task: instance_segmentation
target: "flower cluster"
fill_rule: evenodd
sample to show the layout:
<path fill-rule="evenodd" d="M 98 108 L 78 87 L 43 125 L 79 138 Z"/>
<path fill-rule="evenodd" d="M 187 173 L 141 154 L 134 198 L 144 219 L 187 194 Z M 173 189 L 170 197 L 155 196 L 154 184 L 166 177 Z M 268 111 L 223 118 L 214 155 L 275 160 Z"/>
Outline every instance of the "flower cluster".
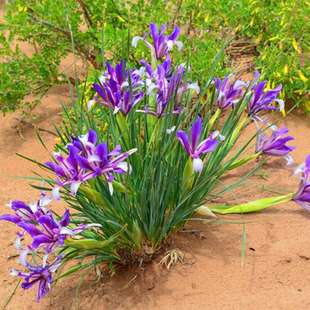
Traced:
<path fill-rule="evenodd" d="M 271 111 L 269 110 L 284 111 L 284 101 L 278 98 L 282 88 L 281 84 L 275 88 L 270 90 L 266 90 L 267 81 L 258 81 L 260 76 L 258 72 L 255 72 L 255 75 L 253 81 L 249 83 L 239 80 L 234 80 L 232 76 L 228 76 L 223 79 L 215 78 L 214 81 L 216 92 L 216 101 L 217 105 L 220 109 L 225 110 L 229 108 L 234 108 L 236 103 L 240 101 L 244 95 L 247 89 L 252 85 L 250 90 L 247 95 L 248 99 L 248 114 L 252 119 L 256 120 L 260 120 L 259 113 L 263 111 Z M 275 107 L 274 103 L 279 104 Z"/>
<path fill-rule="evenodd" d="M 136 110 L 158 117 L 162 117 L 167 109 L 169 102 L 173 102 L 172 113 L 177 114 L 182 110 L 181 103 L 181 98 L 186 90 L 193 89 L 199 94 L 199 88 L 197 83 L 185 83 L 183 80 L 185 73 L 185 69 L 184 65 L 180 65 L 173 68 L 169 53 L 175 44 L 181 49 L 182 43 L 177 40 L 180 32 L 178 27 L 175 27 L 172 33 L 168 37 L 164 34 L 166 27 L 162 25 L 159 32 L 155 24 L 150 24 L 150 32 L 153 42 L 149 43 L 144 37 L 133 37 L 133 46 L 136 47 L 139 40 L 143 40 L 151 50 L 153 57 L 152 65 L 141 59 L 142 68 L 132 70 L 126 69 L 126 64 L 124 60 L 117 64 L 114 68 L 108 63 L 106 72 L 99 78 L 99 82 L 93 84 L 93 88 L 96 92 L 96 96 L 89 103 L 89 107 L 98 102 L 111 109 L 116 113 L 119 111 L 126 116 L 131 111 L 133 107 L 139 104 L 145 96 L 151 96 L 154 92 L 155 98 L 155 102 L 146 104 L 143 110 Z"/>
<path fill-rule="evenodd" d="M 66 146 L 69 153 L 67 157 L 65 157 L 58 153 L 54 153 L 54 162 L 47 162 L 45 165 L 53 171 L 56 175 L 56 181 L 59 187 L 69 185 L 72 194 L 76 194 L 80 184 L 99 176 L 104 176 L 109 185 L 110 189 L 112 188 L 112 183 L 114 179 L 114 174 L 125 174 L 128 170 L 128 164 L 124 161 L 137 150 L 135 148 L 123 153 L 121 151 L 121 147 L 118 145 L 110 152 L 106 143 L 97 144 L 97 135 L 94 130 L 90 129 L 86 135 L 76 138 L 72 138 L 72 142 Z"/>
<path fill-rule="evenodd" d="M 30 264 L 27 260 L 28 251 L 26 249 L 20 256 L 20 262 L 24 268 L 28 270 L 27 272 L 24 272 L 13 269 L 11 272 L 11 275 L 20 277 L 24 280 L 21 285 L 23 289 L 30 289 L 33 285 L 38 284 L 37 301 L 44 297 L 49 291 L 51 287 L 53 280 L 52 276 L 54 272 L 56 272 L 62 263 L 62 256 L 57 256 L 50 264 L 45 260 L 39 265 L 34 265 Z"/>
<path fill-rule="evenodd" d="M 107 66 L 107 70 L 100 78 L 98 83 L 94 83 L 93 87 L 97 94 L 96 101 L 100 102 L 105 106 L 112 109 L 116 113 L 119 111 L 125 115 L 129 113 L 133 107 L 141 101 L 144 95 L 142 89 L 143 83 L 141 79 L 140 74 L 138 70 L 130 70 L 126 69 L 126 63 L 122 61 L 113 68 L 108 62 Z"/>
<path fill-rule="evenodd" d="M 27 204 L 22 201 L 13 201 L 9 203 L 9 207 L 16 214 L 5 214 L 0 216 L 0 220 L 8 221 L 17 225 L 22 231 L 18 232 L 15 244 L 17 249 L 21 251 L 20 256 L 20 263 L 29 271 L 23 272 L 15 270 L 11 273 L 24 279 L 22 286 L 24 289 L 28 289 L 37 282 L 39 282 L 39 286 L 37 298 L 38 300 L 47 294 L 52 280 L 51 273 L 57 270 L 61 263 L 61 256 L 57 255 L 58 248 L 63 246 L 65 239 L 74 235 L 78 234 L 91 227 L 98 226 L 98 224 L 82 224 L 72 228 L 69 227 L 70 221 L 70 214 L 68 208 L 60 219 L 57 219 L 50 209 L 47 208 L 46 199 L 43 197 L 33 204 Z M 32 265 L 27 262 L 27 258 L 28 254 L 40 257 L 37 252 L 44 253 L 43 263 L 40 265 Z M 32 239 L 30 244 L 25 248 L 21 246 L 21 241 L 24 237 L 27 233 Z M 48 264 L 48 258 L 51 253 L 58 258 L 52 263 Z"/>
<path fill-rule="evenodd" d="M 53 199 L 59 199 L 59 186 L 70 186 L 71 193 L 75 196 L 80 184 L 98 176 L 102 176 L 107 180 L 112 194 L 112 183 L 114 179 L 114 174 L 122 174 L 128 171 L 127 157 L 136 151 L 135 149 L 122 153 L 119 144 L 110 152 L 106 143 L 97 144 L 97 135 L 95 131 L 90 129 L 88 133 L 72 140 L 67 146 L 69 156 L 65 157 L 58 153 L 54 154 L 55 161 L 44 164 L 55 173 L 57 186 L 54 188 L 51 196 L 42 193 L 40 200 L 33 204 L 27 204 L 22 201 L 13 201 L 8 205 L 15 214 L 5 214 L 0 216 L 0 220 L 8 221 L 13 223 L 23 230 L 17 234 L 16 246 L 21 252 L 21 264 L 29 271 L 14 271 L 13 274 L 24 279 L 22 286 L 25 290 L 31 287 L 37 282 L 39 285 L 37 298 L 39 299 L 46 295 L 52 282 L 52 273 L 55 272 L 61 263 L 61 256 L 57 255 L 59 248 L 63 247 L 66 239 L 78 234 L 89 228 L 98 226 L 98 224 L 81 224 L 74 227 L 70 227 L 70 211 L 67 209 L 61 218 L 57 218 L 47 206 Z M 42 264 L 34 265 L 27 262 L 27 256 L 30 252 L 34 256 L 41 256 L 37 254 L 43 252 L 45 255 Z M 30 244 L 25 248 L 21 247 L 21 241 L 24 237 L 27 233 L 32 239 Z M 48 258 L 50 254 L 56 258 L 52 263 L 48 263 Z"/>
<path fill-rule="evenodd" d="M 151 65 L 143 60 L 141 63 L 145 69 L 145 75 L 146 77 L 145 82 L 147 89 L 147 95 L 155 94 L 155 107 L 146 106 L 143 110 L 137 110 L 140 112 L 144 112 L 157 117 L 163 117 L 170 102 L 173 104 L 171 111 L 174 114 L 179 114 L 182 110 L 182 105 L 181 103 L 183 94 L 187 91 L 192 89 L 198 94 L 200 90 L 197 83 L 186 83 L 182 80 L 185 74 L 185 68 L 182 64 L 177 67 L 175 71 L 173 71 L 170 57 L 161 64 L 158 64 L 156 70 L 153 70 Z"/>

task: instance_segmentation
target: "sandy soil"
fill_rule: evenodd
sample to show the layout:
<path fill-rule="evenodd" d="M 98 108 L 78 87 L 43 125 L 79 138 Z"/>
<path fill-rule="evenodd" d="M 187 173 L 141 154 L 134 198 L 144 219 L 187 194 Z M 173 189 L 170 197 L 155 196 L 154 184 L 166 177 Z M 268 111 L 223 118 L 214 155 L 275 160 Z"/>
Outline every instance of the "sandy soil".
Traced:
<path fill-rule="evenodd" d="M 49 295 L 39 304 L 35 302 L 35 290 L 25 291 L 18 288 L 7 308 L 13 310 L 30 309 L 187 309 L 310 309 L 310 249 L 309 245 L 310 225 L 310 215 L 292 203 L 287 203 L 261 213 L 244 216 L 225 216 L 226 220 L 246 220 L 246 256 L 242 259 L 241 250 L 243 225 L 235 224 L 212 225 L 208 224 L 189 224 L 187 229 L 198 231 L 194 233 L 182 232 L 175 235 L 172 239 L 170 248 L 179 248 L 185 255 L 185 262 L 167 270 L 158 264 L 160 258 L 142 269 L 122 271 L 111 279 L 105 277 L 99 282 L 95 282 L 94 275 L 88 272 L 59 282 Z M 11 199 L 21 199 L 29 202 L 35 200 L 38 193 L 29 186 L 27 181 L 19 177 L 30 176 L 35 168 L 33 164 L 18 157 L 14 153 L 20 153 L 44 162 L 49 158 L 48 153 L 37 140 L 34 129 L 30 126 L 23 128 L 23 138 L 16 131 L 16 114 L 0 118 L 0 213 L 6 212 L 5 204 Z M 263 189 L 262 184 L 267 185 L 270 191 L 289 192 L 295 189 L 298 182 L 279 160 L 272 160 L 257 175 L 252 177 L 246 189 L 239 190 L 227 197 L 231 200 L 241 196 L 245 201 L 259 197 L 277 195 Z M 0 222 L 0 306 L 5 305 L 17 283 L 17 279 L 9 276 L 9 269 L 16 265 L 16 250 L 12 244 L 17 229 L 12 225 Z M 60 102 L 68 102 L 68 88 L 58 87 L 49 91 L 42 105 L 35 111 L 39 117 L 35 125 L 47 129 L 52 129 L 52 125 L 60 121 Z M 296 161 L 300 163 L 310 151 L 310 120 L 297 116 L 291 115 L 283 120 L 297 140 L 293 143 L 298 148 L 293 154 Z M 42 133 L 47 145 L 51 150 L 55 138 L 47 133 Z M 262 176 L 267 179 L 263 183 Z"/>

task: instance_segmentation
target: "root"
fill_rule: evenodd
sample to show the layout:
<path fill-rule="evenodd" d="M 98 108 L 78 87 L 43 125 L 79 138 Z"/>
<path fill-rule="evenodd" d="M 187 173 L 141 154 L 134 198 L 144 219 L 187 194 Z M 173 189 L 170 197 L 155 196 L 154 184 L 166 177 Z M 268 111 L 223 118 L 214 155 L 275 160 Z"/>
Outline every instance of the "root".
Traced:
<path fill-rule="evenodd" d="M 184 262 L 185 255 L 184 254 L 181 250 L 177 249 L 173 249 L 168 251 L 167 251 L 166 255 L 163 257 L 159 264 L 163 265 L 168 269 L 169 269 L 174 265 L 175 265 L 179 262 L 183 264 Z"/>

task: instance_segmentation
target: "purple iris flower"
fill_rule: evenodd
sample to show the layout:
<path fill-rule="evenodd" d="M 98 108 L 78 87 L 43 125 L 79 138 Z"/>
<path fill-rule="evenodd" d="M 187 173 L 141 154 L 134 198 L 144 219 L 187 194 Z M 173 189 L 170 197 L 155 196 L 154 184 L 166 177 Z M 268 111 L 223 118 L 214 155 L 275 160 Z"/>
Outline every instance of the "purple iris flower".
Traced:
<path fill-rule="evenodd" d="M 49 162 L 44 164 L 51 169 L 57 176 L 56 181 L 59 186 L 63 186 L 70 185 L 71 193 L 75 195 L 81 183 L 88 181 L 88 180 L 102 175 L 105 177 L 109 185 L 110 191 L 112 182 L 114 179 L 114 174 L 122 174 L 128 172 L 128 165 L 125 161 L 128 157 L 136 151 L 136 148 L 123 153 L 121 153 L 121 147 L 118 145 L 110 152 L 106 143 L 97 144 L 97 136 L 94 130 L 90 129 L 86 135 L 76 138 L 72 138 L 72 142 L 67 145 L 70 154 L 65 158 L 61 155 L 57 153 L 54 156 L 56 162 Z"/>
<path fill-rule="evenodd" d="M 38 301 L 46 295 L 49 291 L 51 287 L 52 279 L 52 274 L 59 268 L 61 264 L 62 256 L 57 256 L 53 262 L 49 264 L 44 261 L 42 265 L 36 266 L 29 263 L 26 259 L 28 253 L 27 251 L 21 254 L 20 261 L 27 270 L 27 272 L 23 272 L 12 269 L 11 275 L 20 277 L 24 280 L 21 285 L 23 289 L 29 289 L 38 282 L 37 301 Z"/>
<path fill-rule="evenodd" d="M 166 26 L 164 25 L 161 26 L 159 30 L 156 25 L 157 24 L 151 23 L 150 26 L 150 35 L 152 39 L 152 43 L 149 43 L 145 38 L 137 36 L 133 38 L 132 43 L 133 46 L 136 47 L 139 40 L 143 40 L 146 44 L 148 48 L 150 48 L 155 59 L 162 60 L 169 56 L 169 50 L 170 52 L 175 44 L 180 51 L 183 46 L 182 42 L 181 42 L 176 39 L 180 36 L 180 31 L 179 27 L 175 26 L 173 32 L 167 36 L 164 34 L 166 30 Z"/>
<path fill-rule="evenodd" d="M 57 177 L 56 181 L 59 186 L 63 186 L 70 185 L 70 189 L 73 194 L 77 192 L 79 185 L 84 182 L 93 177 L 91 174 L 81 168 L 79 165 L 77 157 L 78 157 L 79 149 L 72 145 L 67 145 L 67 149 L 69 150 L 69 154 L 67 158 L 63 157 L 60 153 L 54 153 L 55 162 L 48 162 L 44 164 L 49 168 L 55 173 Z"/>
<path fill-rule="evenodd" d="M 298 170 L 301 170 L 302 174 L 301 180 L 298 191 L 297 192 L 294 196 L 292 200 L 294 201 L 302 207 L 307 210 L 310 211 L 310 155 L 308 155 L 306 159 L 304 164 L 300 167 L 299 166 Z"/>
<path fill-rule="evenodd" d="M 232 80 L 231 76 L 227 76 L 222 80 L 216 77 L 214 81 L 217 95 L 217 104 L 220 109 L 225 110 L 234 106 L 242 97 L 244 93 L 245 89 L 247 85 L 246 83 L 240 80 L 235 80 L 237 81 Z"/>
<path fill-rule="evenodd" d="M 199 93 L 199 88 L 197 83 L 188 84 L 183 82 L 183 78 L 185 73 L 185 69 L 183 65 L 180 65 L 174 73 L 171 66 L 171 60 L 167 58 L 163 63 L 158 65 L 154 72 L 150 65 L 144 61 L 142 63 L 145 68 L 145 73 L 146 77 L 145 82 L 147 89 L 147 94 L 150 95 L 153 93 L 155 94 L 155 107 L 145 107 L 144 110 L 138 110 L 138 112 L 144 112 L 159 118 L 165 115 L 169 102 L 173 102 L 172 113 L 177 114 L 181 112 L 181 102 L 182 96 L 187 90 L 192 89 Z"/>
<path fill-rule="evenodd" d="M 129 113 L 133 107 L 141 101 L 144 95 L 142 88 L 144 84 L 141 79 L 140 74 L 138 70 L 132 70 L 126 69 L 126 65 L 125 61 L 122 61 L 113 68 L 108 62 L 107 67 L 107 71 L 101 76 L 99 83 L 94 83 L 93 86 L 98 95 L 96 98 L 99 100 L 98 97 L 99 96 L 102 100 L 102 104 L 107 107 L 114 110 L 115 114 L 119 111 L 125 115 Z"/>
<path fill-rule="evenodd" d="M 121 148 L 118 144 L 112 151 L 108 152 L 108 147 L 106 143 L 102 143 L 97 146 L 93 155 L 88 157 L 78 156 L 78 160 L 79 164 L 85 171 L 89 171 L 92 178 L 102 175 L 107 179 L 111 194 L 112 192 L 112 183 L 114 179 L 114 173 L 119 174 L 123 174 L 129 172 L 129 166 L 125 160 L 132 154 L 137 150 L 133 149 L 123 153 L 121 153 Z"/>
<path fill-rule="evenodd" d="M 266 91 L 264 90 L 267 82 L 263 81 L 261 82 L 255 82 L 252 88 L 252 95 L 248 105 L 248 113 L 251 117 L 255 118 L 259 112 L 272 110 L 283 111 L 284 109 L 284 104 L 283 100 L 277 98 L 281 92 L 282 86 L 280 85 L 273 89 Z M 256 71 L 254 80 L 257 81 L 259 77 L 259 73 Z M 273 104 L 274 102 L 278 103 L 279 107 L 277 107 Z"/>
<path fill-rule="evenodd" d="M 203 168 L 203 162 L 200 157 L 204 154 L 211 152 L 215 150 L 218 144 L 216 137 L 219 134 L 215 132 L 208 137 L 199 143 L 203 131 L 202 124 L 203 126 L 202 120 L 199 115 L 197 119 L 193 124 L 189 134 L 182 130 L 178 130 L 176 134 L 177 138 L 180 142 L 188 154 L 193 160 L 193 167 L 195 172 L 201 172 Z"/>
<path fill-rule="evenodd" d="M 21 222 L 23 222 L 36 223 L 39 217 L 43 215 L 47 214 L 47 210 L 43 208 L 40 204 L 40 199 L 37 203 L 33 204 L 27 204 L 22 201 L 14 200 L 16 201 L 11 201 L 8 206 L 16 213 L 14 215 L 10 214 L 5 214 L 1 216 L 0 215 L 0 220 L 3 220 L 11 222 L 17 224 Z"/>
<path fill-rule="evenodd" d="M 284 128 L 279 129 L 277 130 L 273 130 L 271 137 L 269 137 L 263 134 L 258 134 L 257 144 L 256 148 L 256 152 L 260 152 L 267 155 L 274 156 L 285 156 L 295 149 L 295 147 L 290 146 L 286 145 L 286 143 L 295 139 L 291 136 L 284 136 L 288 134 L 288 129 L 284 127 Z"/>
<path fill-rule="evenodd" d="M 111 183 L 114 179 L 113 173 L 122 174 L 126 173 L 129 169 L 128 165 L 125 161 L 128 157 L 136 151 L 136 149 L 129 150 L 128 152 L 121 153 L 121 146 L 117 145 L 112 151 L 109 151 L 106 143 L 103 143 L 96 145 L 97 141 L 97 136 L 94 130 L 90 129 L 87 134 L 78 138 L 73 139 L 72 145 L 79 149 L 79 153 L 77 156 L 77 160 L 82 169 L 89 172 L 89 177 L 95 177 L 100 175 L 104 175 L 107 181 Z"/>
<path fill-rule="evenodd" d="M 21 222 L 37 223 L 39 217 L 43 215 L 47 215 L 50 211 L 45 207 L 53 200 L 59 200 L 58 188 L 52 189 L 52 194 L 48 195 L 45 193 L 41 193 L 40 199 L 37 202 L 28 204 L 22 201 L 16 200 L 9 202 L 8 206 L 11 210 L 15 212 L 15 214 L 5 214 L 0 216 L 0 220 L 5 220 L 17 224 Z"/>
<path fill-rule="evenodd" d="M 67 238 L 68 234 L 67 229 L 64 234 L 61 228 L 68 226 L 70 222 L 70 217 L 69 210 L 66 210 L 64 215 L 59 222 L 54 218 L 52 214 L 40 216 L 38 220 L 37 225 L 31 223 L 23 222 L 17 223 L 17 225 L 25 230 L 33 239 L 31 246 L 32 249 L 35 250 L 40 247 L 44 247 L 46 253 L 50 253 L 55 248 L 64 244 L 64 240 Z"/>
<path fill-rule="evenodd" d="M 34 250 L 40 247 L 43 247 L 47 253 L 51 253 L 55 248 L 59 246 L 63 246 L 65 239 L 69 236 L 77 234 L 94 225 L 86 225 L 81 224 L 75 228 L 71 229 L 67 227 L 70 223 L 70 215 L 69 210 L 66 210 L 64 215 L 58 222 L 55 218 L 51 212 L 42 215 L 37 218 L 35 222 L 31 222 L 23 220 L 16 222 L 16 225 L 24 229 L 33 239 L 30 248 Z"/>
<path fill-rule="evenodd" d="M 82 135 L 78 137 L 71 137 L 71 141 L 73 141 L 68 145 L 71 145 L 78 149 L 78 155 L 81 156 L 86 157 L 91 161 L 97 159 L 97 156 L 95 155 L 97 143 L 98 139 L 96 131 L 92 129 L 88 129 L 90 130 L 84 135 Z"/>
<path fill-rule="evenodd" d="M 179 66 L 176 72 L 171 77 L 169 80 L 164 77 L 165 70 L 163 70 L 158 74 L 159 76 L 157 83 L 158 88 L 156 98 L 156 110 L 153 114 L 158 117 L 162 116 L 166 108 L 171 100 L 176 99 L 174 103 L 178 104 L 177 100 L 177 96 L 182 94 L 180 94 L 181 89 L 180 88 L 185 71 L 184 66 Z M 178 111 L 177 107 L 175 104 L 173 112 Z"/>

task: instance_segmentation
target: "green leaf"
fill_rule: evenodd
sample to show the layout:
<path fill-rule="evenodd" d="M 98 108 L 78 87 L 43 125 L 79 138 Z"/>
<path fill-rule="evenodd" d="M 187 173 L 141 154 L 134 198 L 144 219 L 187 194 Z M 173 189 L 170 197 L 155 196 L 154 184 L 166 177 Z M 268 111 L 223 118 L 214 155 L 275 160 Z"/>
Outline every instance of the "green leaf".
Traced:
<path fill-rule="evenodd" d="M 286 195 L 275 197 L 270 197 L 257 200 L 246 203 L 241 204 L 232 206 L 226 205 L 211 206 L 210 209 L 212 212 L 222 214 L 241 214 L 246 213 L 257 212 L 269 207 L 282 203 L 287 202 L 289 202 L 292 198 L 294 194 L 291 193 Z"/>
<path fill-rule="evenodd" d="M 234 161 L 233 163 L 229 165 L 227 169 L 230 170 L 232 170 L 244 165 L 245 164 L 257 158 L 260 154 L 261 153 L 256 153 L 254 154 L 249 156 L 241 159 L 239 160 Z"/>
<path fill-rule="evenodd" d="M 75 240 L 73 239 L 66 239 L 65 241 L 65 245 L 73 248 L 80 249 L 92 250 L 95 249 L 103 249 L 110 245 L 113 241 L 113 239 L 106 240 L 100 241 L 102 240 L 88 239 Z"/>

